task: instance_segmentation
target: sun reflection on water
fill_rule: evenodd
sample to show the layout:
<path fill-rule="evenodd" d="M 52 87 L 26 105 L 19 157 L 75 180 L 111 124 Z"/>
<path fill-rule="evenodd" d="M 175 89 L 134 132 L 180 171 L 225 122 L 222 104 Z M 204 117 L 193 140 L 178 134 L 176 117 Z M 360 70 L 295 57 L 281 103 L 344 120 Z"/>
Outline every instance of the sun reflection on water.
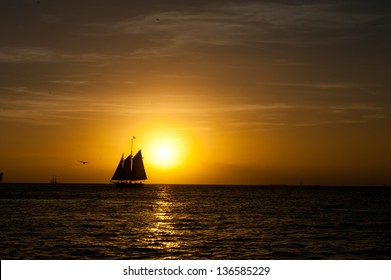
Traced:
<path fill-rule="evenodd" d="M 175 213 L 175 203 L 168 188 L 164 186 L 157 191 L 156 195 L 156 199 L 153 205 L 153 211 L 151 223 L 150 227 L 148 229 L 149 233 L 147 239 L 149 249 L 150 248 L 161 250 L 168 252 L 176 250 L 182 246 L 183 242 L 179 238 L 177 231 L 174 226 Z"/>

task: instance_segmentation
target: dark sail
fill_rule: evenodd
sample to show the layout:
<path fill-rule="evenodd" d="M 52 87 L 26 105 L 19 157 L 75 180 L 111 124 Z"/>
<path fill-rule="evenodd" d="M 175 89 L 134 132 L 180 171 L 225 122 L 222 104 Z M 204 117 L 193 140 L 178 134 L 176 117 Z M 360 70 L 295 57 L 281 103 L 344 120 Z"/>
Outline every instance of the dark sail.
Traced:
<path fill-rule="evenodd" d="M 124 161 L 123 167 L 122 178 L 121 180 L 132 180 L 131 169 L 131 156 L 129 155 Z"/>
<path fill-rule="evenodd" d="M 124 164 L 124 160 L 123 156 L 122 156 L 113 176 L 111 179 L 112 180 L 122 180 L 123 168 Z"/>
<path fill-rule="evenodd" d="M 0 182 L 2 182 L 3 178 L 3 173 L 0 173 Z"/>
<path fill-rule="evenodd" d="M 143 162 L 141 150 L 139 150 L 137 154 L 134 156 L 133 161 L 132 171 L 131 176 L 131 180 L 138 181 L 147 179 L 147 178 Z"/>

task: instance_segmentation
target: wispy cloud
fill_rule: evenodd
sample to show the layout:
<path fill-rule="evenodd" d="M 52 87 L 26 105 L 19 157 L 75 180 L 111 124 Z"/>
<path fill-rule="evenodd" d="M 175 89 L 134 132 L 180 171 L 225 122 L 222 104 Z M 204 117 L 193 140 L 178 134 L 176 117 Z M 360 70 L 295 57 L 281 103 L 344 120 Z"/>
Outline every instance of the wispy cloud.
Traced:
<path fill-rule="evenodd" d="M 258 128 L 261 127 L 281 127 L 286 126 L 289 124 L 282 122 L 268 122 L 250 121 L 239 121 L 235 122 L 232 122 L 228 123 L 229 126 L 245 128 L 252 127 Z"/>
<path fill-rule="evenodd" d="M 360 13 L 348 13 L 343 10 L 338 10 L 338 5 L 334 3 L 322 2 L 292 4 L 286 4 L 270 2 L 251 2 L 233 3 L 222 5 L 210 3 L 206 10 L 176 10 L 164 12 L 158 12 L 151 10 L 151 13 L 142 16 L 125 19 L 112 24 L 110 32 L 114 31 L 126 34 L 147 34 L 152 36 L 152 41 L 163 43 L 155 47 L 168 50 L 168 46 L 177 47 L 190 44 L 241 45 L 247 45 L 255 43 L 267 43 L 287 45 L 292 44 L 296 45 L 333 43 L 338 40 L 358 35 L 351 31 L 361 24 L 375 19 L 380 16 Z"/>
<path fill-rule="evenodd" d="M 383 107 L 376 104 L 363 103 L 331 104 L 315 104 L 309 105 L 298 102 L 284 103 L 249 102 L 245 97 L 240 100 L 227 98 L 223 100 L 217 98 L 201 99 L 196 95 L 180 95 L 170 94 L 156 98 L 149 97 L 150 103 L 146 107 L 142 97 L 133 98 L 131 102 L 126 100 L 115 102 L 109 98 L 102 99 L 88 95 L 82 95 L 75 93 L 54 93 L 47 91 L 34 90 L 24 87 L 16 87 L 12 88 L 0 88 L 3 100 L 0 106 L 0 119 L 14 121 L 48 125 L 66 124 L 70 119 L 102 119 L 108 116 L 117 117 L 149 115 L 147 116 L 184 116 L 192 118 L 197 115 L 199 119 L 226 119 L 229 115 L 228 125 L 239 127 L 268 127 L 275 126 L 279 127 L 289 125 L 310 126 L 334 123 L 355 123 L 372 121 L 387 118 L 387 110 Z M 63 83 L 73 85 L 84 85 L 88 81 L 72 80 L 53 80 L 54 83 Z M 200 129 L 209 129 L 210 125 L 195 125 Z"/>
<path fill-rule="evenodd" d="M 234 120 L 230 117 L 226 124 L 233 127 L 237 127 L 253 129 L 262 128 L 274 128 L 291 126 L 292 127 L 313 127 L 329 125 L 342 124 L 346 125 L 366 123 L 387 118 L 387 110 L 383 107 L 377 105 L 367 104 L 359 104 L 353 103 L 345 105 L 307 105 L 298 103 L 296 104 L 277 104 L 265 106 L 260 105 L 256 106 L 238 106 L 237 109 L 243 110 L 247 108 L 243 113 L 246 111 L 246 115 L 242 115 L 236 116 Z"/>
<path fill-rule="evenodd" d="M 153 41 L 165 41 L 177 44 L 177 45 L 193 43 L 201 43 L 225 45 L 226 44 L 234 45 L 244 32 L 247 27 L 238 22 L 228 19 L 232 16 L 211 11 L 205 12 L 184 12 L 174 11 L 172 12 L 156 13 L 148 15 L 144 17 L 131 18 L 123 21 L 118 22 L 112 25 L 113 30 L 128 34 L 146 34 L 155 35 L 155 38 L 152 38 Z"/>
<path fill-rule="evenodd" d="M 269 83 L 261 82 L 258 84 L 260 84 L 268 86 L 285 87 L 296 88 L 304 88 L 325 89 L 358 89 L 362 87 L 362 85 L 359 85 L 351 83 L 302 83 L 296 82 L 298 83 L 281 82 Z"/>
<path fill-rule="evenodd" d="M 76 85 L 84 85 L 89 83 L 88 81 L 78 80 L 51 80 L 47 82 L 50 83 L 59 84 Z"/>
<path fill-rule="evenodd" d="M 37 91 L 21 87 L 14 88 L 1 88 L 1 94 L 3 99 L 0 108 L 0 120 L 27 123 L 39 125 L 64 125 L 73 119 L 79 119 L 98 118 L 100 113 L 107 112 L 110 105 L 94 102 L 89 106 L 91 102 L 90 98 L 69 94 L 55 94 L 48 92 Z"/>
<path fill-rule="evenodd" d="M 56 51 L 51 49 L 43 48 L 0 48 L 0 63 L 37 63 L 44 62 L 48 63 L 69 62 L 99 62 L 104 60 L 116 58 L 112 55 L 95 53 L 61 52 Z"/>
<path fill-rule="evenodd" d="M 336 105 L 316 106 L 310 107 L 310 110 L 317 113 L 312 115 L 313 117 L 309 119 L 295 121 L 297 122 L 292 125 L 302 127 L 309 127 L 329 125 L 336 124 L 344 124 L 348 125 L 353 124 L 360 124 L 387 118 L 387 109 L 383 107 L 377 105 L 367 104 L 361 104 L 351 103 L 353 104 L 341 105 Z"/>

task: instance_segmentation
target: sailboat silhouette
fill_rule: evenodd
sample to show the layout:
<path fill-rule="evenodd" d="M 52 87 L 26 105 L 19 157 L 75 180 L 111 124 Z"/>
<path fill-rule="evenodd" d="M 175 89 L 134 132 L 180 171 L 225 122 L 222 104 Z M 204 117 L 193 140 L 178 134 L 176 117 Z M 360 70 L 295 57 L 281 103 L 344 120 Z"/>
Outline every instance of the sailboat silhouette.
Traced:
<path fill-rule="evenodd" d="M 134 157 L 133 154 L 133 140 L 136 137 L 133 137 L 131 141 L 131 153 L 125 159 L 123 154 L 118 165 L 111 179 L 117 187 L 129 187 L 144 186 L 142 181 L 147 179 L 142 156 L 141 150 L 138 151 Z"/>
<path fill-rule="evenodd" d="M 50 184 L 57 184 L 57 180 L 55 176 L 53 176 L 50 181 Z"/>

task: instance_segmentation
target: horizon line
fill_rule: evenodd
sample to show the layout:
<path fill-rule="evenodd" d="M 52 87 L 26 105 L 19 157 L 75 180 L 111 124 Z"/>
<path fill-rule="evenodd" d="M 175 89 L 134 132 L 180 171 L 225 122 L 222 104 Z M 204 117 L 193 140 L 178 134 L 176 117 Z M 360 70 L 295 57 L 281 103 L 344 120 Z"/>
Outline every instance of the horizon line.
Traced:
<path fill-rule="evenodd" d="M 280 183 L 274 184 L 276 183 L 270 184 L 240 184 L 234 183 L 236 184 L 220 183 L 144 183 L 144 186 L 156 186 L 160 185 L 167 186 L 171 185 L 174 186 L 218 186 L 247 187 L 307 187 L 391 187 L 391 184 L 365 184 L 361 185 L 357 184 L 286 184 Z M 109 185 L 114 186 L 114 184 L 109 182 L 108 183 L 90 182 L 59 182 L 55 184 L 48 182 L 6 182 L 2 181 L 4 182 L 0 182 L 0 185 L 13 184 L 31 184 L 35 185 L 39 184 L 48 185 Z"/>

